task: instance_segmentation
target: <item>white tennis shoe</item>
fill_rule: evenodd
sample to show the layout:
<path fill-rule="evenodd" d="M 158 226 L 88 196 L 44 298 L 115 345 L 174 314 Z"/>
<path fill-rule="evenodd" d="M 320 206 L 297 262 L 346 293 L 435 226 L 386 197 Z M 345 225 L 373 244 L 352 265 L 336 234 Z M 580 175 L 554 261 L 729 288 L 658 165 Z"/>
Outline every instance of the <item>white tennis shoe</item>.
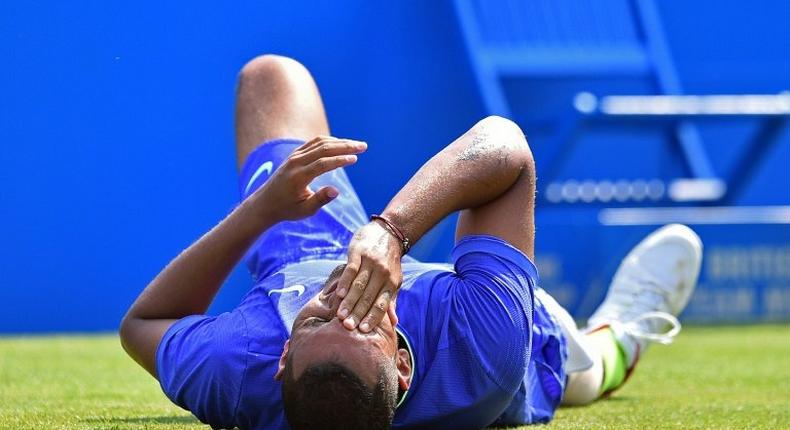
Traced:
<path fill-rule="evenodd" d="M 688 227 L 678 224 L 670 224 L 655 231 L 640 242 L 625 258 L 616 272 L 604 301 L 589 319 L 587 333 L 609 326 L 625 352 L 629 373 L 640 356 L 651 342 L 669 344 L 680 331 L 681 325 L 677 318 L 687 304 L 696 285 L 702 258 L 702 244 L 698 236 Z"/>

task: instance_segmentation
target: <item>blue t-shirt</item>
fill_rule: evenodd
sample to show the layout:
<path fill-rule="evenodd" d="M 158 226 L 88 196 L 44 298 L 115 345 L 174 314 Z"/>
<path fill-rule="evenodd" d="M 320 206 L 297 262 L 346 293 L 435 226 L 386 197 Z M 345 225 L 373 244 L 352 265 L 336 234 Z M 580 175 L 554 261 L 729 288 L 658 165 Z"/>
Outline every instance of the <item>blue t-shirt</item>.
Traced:
<path fill-rule="evenodd" d="M 394 428 L 481 428 L 491 424 L 523 424 L 548 421 L 559 404 L 566 379 L 562 367 L 566 356 L 564 340 L 556 323 L 534 296 L 538 276 L 534 265 L 523 253 L 497 237 L 487 236 L 467 236 L 456 245 L 451 255 L 453 264 L 431 264 L 404 257 L 402 286 L 398 297 L 399 333 L 407 342 L 412 356 L 414 373 L 411 386 L 393 421 Z M 365 222 L 364 212 L 343 170 L 320 176 L 312 186 L 331 184 L 340 189 L 342 195 L 308 220 L 278 224 L 260 237 L 245 259 L 257 283 L 235 310 L 216 316 L 192 316 L 179 320 L 165 333 L 157 352 L 157 371 L 162 389 L 171 400 L 214 428 L 287 429 L 281 395 L 281 383 L 274 380 L 279 358 L 295 317 L 307 301 L 320 291 L 327 277 L 336 266 L 345 262 L 346 246 L 354 231 Z M 242 198 L 253 192 L 299 142 L 282 141 L 263 145 L 249 157 L 241 176 Z"/>

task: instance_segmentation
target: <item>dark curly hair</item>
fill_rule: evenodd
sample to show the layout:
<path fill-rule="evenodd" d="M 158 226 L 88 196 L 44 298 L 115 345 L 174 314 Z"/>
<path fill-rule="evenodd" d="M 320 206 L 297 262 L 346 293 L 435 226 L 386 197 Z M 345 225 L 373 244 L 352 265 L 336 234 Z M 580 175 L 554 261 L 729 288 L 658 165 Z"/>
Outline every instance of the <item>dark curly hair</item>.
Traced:
<path fill-rule="evenodd" d="M 389 375 L 394 371 L 381 366 L 375 386 L 371 387 L 345 366 L 331 362 L 316 364 L 306 369 L 298 379 L 294 379 L 290 359 L 286 361 L 282 389 L 285 413 L 290 426 L 294 430 L 308 429 L 341 430 L 370 430 L 389 429 L 393 418 L 398 394 L 396 378 Z"/>

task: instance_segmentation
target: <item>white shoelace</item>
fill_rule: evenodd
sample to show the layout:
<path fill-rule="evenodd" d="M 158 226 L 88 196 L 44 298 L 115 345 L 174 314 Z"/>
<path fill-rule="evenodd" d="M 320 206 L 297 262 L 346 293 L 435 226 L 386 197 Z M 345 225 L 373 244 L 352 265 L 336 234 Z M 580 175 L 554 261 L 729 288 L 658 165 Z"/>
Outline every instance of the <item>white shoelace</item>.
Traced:
<path fill-rule="evenodd" d="M 681 325 L 678 319 L 674 316 L 664 312 L 654 311 L 645 313 L 628 322 L 621 322 L 624 332 L 637 339 L 668 345 L 672 343 L 674 339 L 681 330 Z M 649 327 L 653 324 L 644 324 L 651 320 L 659 320 L 670 324 L 671 329 L 664 333 L 657 333 L 643 330 L 643 327 Z"/>

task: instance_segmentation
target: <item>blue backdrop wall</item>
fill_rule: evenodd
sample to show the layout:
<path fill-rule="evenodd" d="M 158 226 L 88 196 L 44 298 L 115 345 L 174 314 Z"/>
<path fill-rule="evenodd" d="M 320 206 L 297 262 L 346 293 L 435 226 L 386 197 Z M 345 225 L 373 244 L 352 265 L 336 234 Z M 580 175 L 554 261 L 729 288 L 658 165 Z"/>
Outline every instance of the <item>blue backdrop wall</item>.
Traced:
<path fill-rule="evenodd" d="M 32 1 L 0 2 L 0 332 L 113 330 L 133 298 L 169 260 L 231 210 L 237 200 L 233 145 L 233 107 L 237 69 L 255 55 L 270 52 L 291 55 L 310 67 L 322 91 L 334 134 L 369 141 L 369 153 L 349 171 L 368 210 L 377 211 L 423 161 L 484 114 L 450 1 L 365 2 L 328 0 L 276 2 L 242 1 L 222 4 L 205 1 L 183 2 Z M 786 22 L 790 6 L 784 2 L 692 2 L 660 1 L 662 17 L 681 78 L 689 90 L 700 92 L 776 92 L 790 87 L 790 36 Z M 231 307 L 250 285 L 244 269 L 236 270 L 213 307 L 214 312 Z M 416 254 L 442 259 L 451 245 L 451 224 L 445 223 Z M 764 182 L 787 181 L 779 162 L 771 164 Z M 774 159 L 790 160 L 786 135 Z"/>

